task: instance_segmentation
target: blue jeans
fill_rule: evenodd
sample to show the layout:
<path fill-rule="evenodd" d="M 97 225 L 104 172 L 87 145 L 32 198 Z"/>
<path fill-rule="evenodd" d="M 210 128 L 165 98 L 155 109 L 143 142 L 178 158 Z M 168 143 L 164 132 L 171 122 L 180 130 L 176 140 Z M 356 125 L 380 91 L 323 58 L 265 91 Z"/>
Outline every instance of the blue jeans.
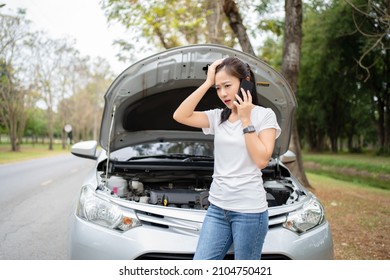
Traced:
<path fill-rule="evenodd" d="M 214 205 L 210 205 L 207 212 L 201 231 L 196 251 L 194 257 L 195 260 L 216 260 L 223 259 L 233 243 L 234 245 L 234 256 L 236 260 L 257 260 L 261 259 L 261 253 L 265 237 L 268 230 L 268 211 L 260 213 L 242 213 L 224 210 Z"/>

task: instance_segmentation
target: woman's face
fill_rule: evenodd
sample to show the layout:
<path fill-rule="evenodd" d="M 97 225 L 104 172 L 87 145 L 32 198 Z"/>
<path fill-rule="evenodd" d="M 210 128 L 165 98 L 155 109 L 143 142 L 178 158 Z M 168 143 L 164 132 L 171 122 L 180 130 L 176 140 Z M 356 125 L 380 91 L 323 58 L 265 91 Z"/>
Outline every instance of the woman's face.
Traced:
<path fill-rule="evenodd" d="M 240 85 L 240 81 L 237 77 L 230 75 L 223 69 L 216 73 L 215 78 L 215 85 L 217 92 L 218 96 L 225 105 L 230 109 L 234 109 L 236 107 L 233 103 L 236 99 L 235 95 L 237 94 Z"/>

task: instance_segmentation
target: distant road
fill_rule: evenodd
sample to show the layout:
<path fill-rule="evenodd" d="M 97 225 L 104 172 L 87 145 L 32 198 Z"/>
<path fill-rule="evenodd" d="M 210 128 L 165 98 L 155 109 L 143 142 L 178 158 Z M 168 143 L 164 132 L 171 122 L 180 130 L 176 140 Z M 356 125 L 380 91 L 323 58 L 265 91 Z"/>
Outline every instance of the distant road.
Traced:
<path fill-rule="evenodd" d="M 35 259 L 39 260 L 62 259 L 67 259 L 68 218 L 77 199 L 83 180 L 88 172 L 94 165 L 94 161 L 76 157 L 70 154 L 9 164 L 0 166 L 0 259 L 17 260 L 26 260 Z"/>

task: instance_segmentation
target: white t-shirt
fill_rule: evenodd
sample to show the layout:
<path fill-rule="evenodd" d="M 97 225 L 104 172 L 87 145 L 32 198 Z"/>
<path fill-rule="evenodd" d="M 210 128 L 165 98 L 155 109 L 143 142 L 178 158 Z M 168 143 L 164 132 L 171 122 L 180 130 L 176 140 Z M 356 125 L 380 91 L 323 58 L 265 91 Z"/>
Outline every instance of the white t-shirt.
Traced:
<path fill-rule="evenodd" d="M 209 202 L 223 209 L 244 213 L 257 213 L 265 211 L 268 206 L 266 199 L 266 193 L 263 186 L 262 173 L 255 163 L 251 158 L 246 146 L 241 121 L 230 122 L 228 119 L 220 125 L 220 118 L 222 109 L 215 109 L 206 111 L 210 124 L 210 128 L 203 128 L 204 134 L 214 134 L 214 173 L 209 195 Z M 277 129 L 276 138 L 280 135 L 281 130 L 277 122 L 276 116 L 272 109 L 256 106 L 251 110 L 251 121 L 255 128 L 257 134 L 264 129 L 273 128 Z"/>

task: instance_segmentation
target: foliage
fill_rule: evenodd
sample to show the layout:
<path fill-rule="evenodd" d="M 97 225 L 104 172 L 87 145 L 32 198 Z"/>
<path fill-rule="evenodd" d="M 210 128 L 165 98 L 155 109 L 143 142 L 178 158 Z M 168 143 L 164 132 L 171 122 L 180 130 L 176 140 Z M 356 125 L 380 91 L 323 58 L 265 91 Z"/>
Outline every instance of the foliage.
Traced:
<path fill-rule="evenodd" d="M 284 22 L 284 0 L 262 0 L 260 1 L 253 2 L 254 8 L 257 14 L 256 19 L 256 24 L 251 33 L 254 38 L 261 37 L 262 44 L 258 48 L 258 56 L 269 64 L 274 68 L 280 71 L 281 70 L 283 51 Z"/>
<path fill-rule="evenodd" d="M 282 60 L 282 54 L 283 48 L 282 46 L 283 42 L 281 37 L 274 39 L 270 36 L 265 40 L 263 45 L 259 50 L 259 57 L 265 61 L 269 64 L 274 68 L 279 71 L 281 70 Z"/>
<path fill-rule="evenodd" d="M 389 4 L 388 0 L 376 0 L 372 1 L 358 0 L 353 1 L 349 0 L 344 0 L 352 9 L 352 18 L 357 32 L 361 35 L 363 42 L 361 49 L 361 55 L 358 59 L 358 63 L 365 73 L 364 81 L 366 81 L 370 78 L 371 72 L 370 68 L 380 63 L 387 54 L 390 48 L 390 40 L 389 35 L 390 31 Z M 374 56 L 377 60 L 373 59 Z"/>
<path fill-rule="evenodd" d="M 124 25 L 133 35 L 131 43 L 127 43 L 123 40 L 116 41 L 123 49 L 129 52 L 134 51 L 139 51 L 137 48 L 137 43 L 140 38 L 146 39 L 147 44 L 155 46 L 158 50 L 162 48 L 167 49 L 187 44 L 195 44 L 208 42 L 211 35 L 209 27 L 223 30 L 218 37 L 218 42 L 225 45 L 232 46 L 234 42 L 234 37 L 225 20 L 221 26 L 209 26 L 208 16 L 219 11 L 215 11 L 209 8 L 211 1 L 183 0 L 170 0 L 166 1 L 152 0 L 148 1 L 136 0 L 104 0 L 100 3 L 106 14 L 109 21 L 117 21 Z M 217 16 L 223 16 L 219 14 Z"/>
<path fill-rule="evenodd" d="M 259 16 L 257 27 L 258 29 L 269 32 L 277 37 L 283 36 L 284 28 L 284 18 L 279 16 L 281 12 L 285 12 L 283 7 L 284 1 L 280 0 L 274 1 L 276 0 L 263 0 L 256 4 L 255 9 Z"/>
<path fill-rule="evenodd" d="M 0 14 L 0 121 L 4 125 L 11 140 L 11 146 L 13 151 L 18 151 L 20 148 L 20 144 L 24 131 L 26 119 L 26 113 L 25 109 L 28 90 L 25 85 L 28 85 L 28 78 L 24 82 L 24 87 L 22 84 L 22 70 L 28 68 L 26 52 L 25 51 L 26 42 L 30 39 L 32 35 L 29 31 L 29 23 L 25 18 L 24 11 L 19 11 L 17 16 L 9 16 Z"/>
<path fill-rule="evenodd" d="M 48 135 L 47 126 L 47 121 L 46 114 L 45 110 L 38 108 L 29 108 L 28 111 L 28 116 L 26 126 L 25 136 L 30 137 L 36 141 L 37 141 L 38 137 L 41 136 L 46 136 Z"/>
<path fill-rule="evenodd" d="M 88 57 L 82 57 L 74 47 L 74 42 L 66 38 L 55 39 L 51 38 L 45 33 L 41 31 L 32 32 L 30 22 L 25 19 L 25 12 L 21 11 L 15 15 L 0 15 L 0 46 L 0 128 L 10 135 L 12 150 L 18 151 L 24 135 L 32 138 L 34 143 L 46 137 L 50 137 L 49 150 L 53 147 L 53 137 L 63 138 L 63 149 L 66 138 L 63 129 L 65 124 L 70 123 L 76 133 L 85 139 L 87 135 L 96 139 L 98 135 L 100 116 L 103 106 L 103 96 L 113 78 L 109 65 L 104 59 L 98 58 L 93 60 Z M 87 92 L 88 102 L 80 102 L 78 92 Z M 83 104 L 87 107 L 66 106 L 71 98 L 74 104 Z M 81 120 L 86 121 L 81 128 Z"/>
<path fill-rule="evenodd" d="M 371 1 L 355 0 L 357 1 L 344 0 L 350 5 L 353 10 L 352 14 L 356 32 L 360 35 L 360 56 L 356 59 L 359 66 L 361 86 L 369 95 L 372 101 L 371 119 L 374 121 L 377 128 L 377 135 L 379 147 L 378 152 L 385 152 L 390 150 L 390 35 L 389 1 L 381 0 Z"/>
<path fill-rule="evenodd" d="M 333 4 L 321 9 L 306 7 L 306 19 L 304 23 L 304 32 L 300 81 L 298 100 L 301 109 L 297 112 L 301 135 L 305 135 L 305 138 L 309 145 L 311 150 L 323 150 L 325 146 L 326 135 L 330 140 L 331 148 L 335 153 L 338 149 L 339 139 L 347 138 L 350 150 L 353 148 L 354 138 L 368 137 L 371 132 L 366 128 L 374 126 L 371 119 L 372 111 L 370 104 L 370 97 L 361 85 L 356 74 L 359 70 L 355 57 L 359 57 L 362 44 L 361 37 L 355 31 L 355 27 L 351 15 L 351 8 L 342 1 L 334 0 Z M 361 141 L 358 145 L 362 145 Z"/>

